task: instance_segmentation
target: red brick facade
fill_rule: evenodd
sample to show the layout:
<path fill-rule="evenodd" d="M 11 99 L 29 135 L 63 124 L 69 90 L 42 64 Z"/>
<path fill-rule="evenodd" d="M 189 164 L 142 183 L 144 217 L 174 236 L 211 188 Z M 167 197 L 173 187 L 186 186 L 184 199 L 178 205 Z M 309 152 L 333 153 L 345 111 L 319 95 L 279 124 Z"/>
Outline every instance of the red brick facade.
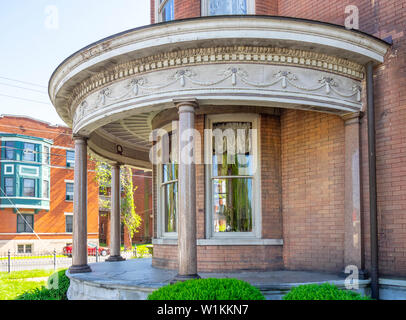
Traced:
<path fill-rule="evenodd" d="M 343 270 L 344 224 L 344 125 L 342 119 L 331 115 L 301 111 L 283 110 L 279 122 L 271 117 L 263 120 L 262 133 L 263 157 L 269 157 L 275 167 L 266 169 L 262 167 L 263 175 L 262 185 L 270 196 L 262 199 L 264 237 L 276 237 L 283 232 L 283 266 L 288 269 L 339 271 Z M 406 1 L 333 0 L 324 2 L 317 0 L 256 0 L 256 14 L 296 17 L 343 25 L 347 16 L 344 9 L 350 4 L 359 8 L 359 27 L 361 31 L 383 39 L 392 37 L 393 43 L 383 64 L 374 69 L 376 122 L 379 255 L 379 268 L 382 275 L 406 276 L 406 144 L 404 124 L 406 120 L 406 37 Z M 361 201 L 364 255 L 366 268 L 370 268 L 369 221 L 367 120 L 364 116 L 361 120 Z M 199 1 L 179 1 L 175 1 L 175 19 L 199 16 Z M 173 262 L 175 251 L 163 247 L 155 249 L 156 257 L 162 259 L 167 255 Z M 198 239 L 204 233 L 201 214 L 198 210 Z M 217 248 L 199 247 L 199 254 L 207 255 Z M 260 255 L 269 249 L 251 250 L 251 259 L 257 259 L 256 251 Z M 244 249 L 232 248 L 238 251 L 242 260 Z M 280 151 L 280 162 L 273 160 Z M 204 268 L 205 259 L 202 255 L 202 263 L 199 267 Z M 276 182 L 280 170 L 280 185 Z M 199 210 L 203 208 L 198 197 Z M 199 194 L 203 187 L 198 183 Z M 198 169 L 198 178 L 202 174 Z M 262 158 L 262 165 L 267 162 Z M 168 263 L 173 267 L 175 262 Z"/>
<path fill-rule="evenodd" d="M 50 160 L 51 169 L 50 174 L 50 211 L 40 210 L 34 217 L 34 230 L 42 240 L 38 240 L 34 234 L 20 234 L 16 233 L 17 227 L 17 217 L 12 208 L 6 208 L 0 211 L 1 220 L 0 229 L 0 240 L 5 247 L 10 240 L 32 240 L 39 241 L 44 240 L 42 244 L 38 245 L 34 242 L 34 249 L 47 247 L 50 251 L 54 249 L 53 244 L 59 251 L 62 242 L 72 242 L 72 233 L 66 233 L 65 218 L 65 213 L 73 213 L 73 201 L 67 201 L 65 197 L 66 191 L 66 184 L 65 180 L 74 180 L 74 175 L 73 168 L 66 167 L 66 149 L 74 150 L 74 144 L 71 134 L 71 129 L 63 126 L 52 126 L 43 122 L 28 118 L 13 116 L 5 116 L 0 118 L 0 131 L 6 133 L 12 133 L 29 136 L 45 138 L 54 141 L 50 151 L 51 155 Z M 98 201 L 88 201 L 88 236 L 89 242 L 98 243 Z M 88 165 L 88 199 L 98 199 L 98 185 L 95 180 L 95 175 L 91 162 Z"/>

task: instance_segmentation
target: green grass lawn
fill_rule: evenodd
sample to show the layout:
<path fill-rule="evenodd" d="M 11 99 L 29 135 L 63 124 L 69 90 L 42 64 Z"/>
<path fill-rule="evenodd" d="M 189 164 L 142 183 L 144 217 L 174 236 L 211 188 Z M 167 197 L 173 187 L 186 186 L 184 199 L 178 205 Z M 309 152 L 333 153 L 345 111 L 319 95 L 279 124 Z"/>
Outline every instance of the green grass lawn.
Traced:
<path fill-rule="evenodd" d="M 29 270 L 27 271 L 17 271 L 9 273 L 5 272 L 0 272 L 0 300 L 13 300 L 25 292 L 36 288 L 40 288 L 46 285 L 46 281 L 35 281 L 29 280 L 33 278 L 38 278 L 49 277 L 55 270 Z"/>

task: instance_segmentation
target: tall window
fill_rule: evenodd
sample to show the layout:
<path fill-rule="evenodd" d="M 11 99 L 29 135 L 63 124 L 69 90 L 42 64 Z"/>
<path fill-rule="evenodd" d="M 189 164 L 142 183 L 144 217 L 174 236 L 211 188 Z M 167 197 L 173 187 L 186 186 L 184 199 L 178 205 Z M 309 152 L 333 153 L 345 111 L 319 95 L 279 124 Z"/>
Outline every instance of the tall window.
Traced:
<path fill-rule="evenodd" d="M 33 179 L 28 179 L 24 178 L 23 181 L 23 197 L 35 197 L 35 180 Z"/>
<path fill-rule="evenodd" d="M 50 197 L 49 192 L 49 181 L 45 180 L 43 180 L 42 191 L 43 194 L 42 197 L 47 199 L 48 198 Z"/>
<path fill-rule="evenodd" d="M 48 146 L 44 146 L 43 149 L 43 163 L 45 164 L 49 164 L 50 162 L 50 148 Z"/>
<path fill-rule="evenodd" d="M 72 233 L 73 231 L 73 216 L 71 215 L 66 215 L 65 217 L 65 221 L 66 233 Z"/>
<path fill-rule="evenodd" d="M 75 161 L 75 152 L 70 150 L 67 150 L 66 153 L 66 166 L 69 167 L 74 167 Z"/>
<path fill-rule="evenodd" d="M 74 191 L 74 184 L 72 183 L 66 183 L 66 200 L 71 201 L 73 201 Z"/>
<path fill-rule="evenodd" d="M 5 141 L 5 159 L 8 160 L 15 160 L 15 146 L 13 141 Z"/>
<path fill-rule="evenodd" d="M 176 164 L 172 161 L 162 164 L 161 177 L 161 191 L 161 197 L 162 209 L 164 228 L 164 233 L 173 233 L 177 232 L 178 203 L 178 164 Z M 163 141 L 163 149 L 168 148 L 169 157 L 172 159 L 172 133 L 170 133 L 168 141 Z"/>
<path fill-rule="evenodd" d="M 24 143 L 23 157 L 23 161 L 29 161 L 34 162 L 35 160 L 35 144 L 29 143 Z"/>
<path fill-rule="evenodd" d="M 210 228 L 212 236 L 224 234 L 237 234 L 255 235 L 259 228 L 255 229 L 255 213 L 258 212 L 256 204 L 259 191 L 257 185 L 256 171 L 258 171 L 256 151 L 257 138 L 255 121 L 244 121 L 249 119 L 243 116 L 230 116 L 226 117 L 216 116 L 211 122 L 212 138 L 209 144 L 210 148 L 205 152 L 210 152 L 211 162 L 211 170 L 207 171 L 210 194 L 206 195 L 210 200 L 211 211 L 209 215 L 210 219 Z M 228 121 L 233 118 L 237 121 Z"/>
<path fill-rule="evenodd" d="M 14 196 L 15 194 L 14 182 L 14 178 L 5 178 L 4 182 L 5 186 L 5 195 L 8 196 Z"/>
<path fill-rule="evenodd" d="M 26 214 L 17 214 L 17 232 L 20 233 L 33 233 L 34 225 L 34 215 Z"/>
<path fill-rule="evenodd" d="M 158 2 L 157 0 L 158 12 L 158 22 L 162 22 L 174 20 L 174 0 L 159 0 Z"/>
<path fill-rule="evenodd" d="M 220 15 L 238 15 L 251 14 L 255 14 L 255 0 L 202 0 L 202 16 L 207 16 L 207 15 L 211 16 Z"/>

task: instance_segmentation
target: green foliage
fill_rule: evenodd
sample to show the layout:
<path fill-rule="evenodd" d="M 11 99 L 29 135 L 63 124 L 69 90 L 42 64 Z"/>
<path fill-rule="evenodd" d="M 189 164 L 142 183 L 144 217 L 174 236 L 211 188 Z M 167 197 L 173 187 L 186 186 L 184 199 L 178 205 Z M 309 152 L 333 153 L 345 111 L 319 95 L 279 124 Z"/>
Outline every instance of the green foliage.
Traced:
<path fill-rule="evenodd" d="M 165 286 L 155 291 L 148 296 L 148 300 L 266 300 L 259 290 L 248 283 L 247 282 L 235 279 L 219 279 L 209 278 L 207 279 L 196 279 Z"/>
<path fill-rule="evenodd" d="M 121 215 L 122 221 L 127 228 L 130 240 L 131 240 L 140 227 L 142 220 L 141 216 L 136 213 L 134 202 L 134 191 L 138 188 L 133 186 L 132 171 L 130 167 L 122 166 L 120 172 L 120 181 L 123 191 L 123 195 L 121 199 Z M 92 159 L 96 163 L 95 167 L 96 179 L 99 185 L 99 189 L 103 194 L 107 195 L 107 191 L 111 184 L 111 167 L 109 164 L 98 159 Z M 101 207 L 109 209 L 110 207 L 110 200 L 98 200 Z"/>
<path fill-rule="evenodd" d="M 54 273 L 48 278 L 47 287 L 43 286 L 35 288 L 24 293 L 17 297 L 17 300 L 67 300 L 67 291 L 69 287 L 70 282 L 69 278 L 65 275 L 66 269 L 64 269 Z"/>
<path fill-rule="evenodd" d="M 328 283 L 320 284 L 315 284 L 301 285 L 292 289 L 283 298 L 283 300 L 372 300 L 367 296 L 363 296 L 359 294 L 352 291 L 341 290 L 336 286 L 332 284 Z"/>

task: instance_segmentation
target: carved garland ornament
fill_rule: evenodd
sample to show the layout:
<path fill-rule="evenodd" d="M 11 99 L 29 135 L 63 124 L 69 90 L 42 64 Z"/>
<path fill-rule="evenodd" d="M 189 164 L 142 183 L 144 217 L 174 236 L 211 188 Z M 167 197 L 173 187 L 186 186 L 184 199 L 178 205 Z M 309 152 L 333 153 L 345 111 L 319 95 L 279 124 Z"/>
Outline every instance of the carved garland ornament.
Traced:
<path fill-rule="evenodd" d="M 231 86 L 236 86 L 239 81 L 249 86 L 259 88 L 268 88 L 276 86 L 280 83 L 281 89 L 286 89 L 289 85 L 300 90 L 311 92 L 324 88 L 326 96 L 332 92 L 344 98 L 350 98 L 355 97 L 357 102 L 361 102 L 361 87 L 358 85 L 353 85 L 351 89 L 340 88 L 337 82 L 331 77 L 322 77 L 315 86 L 309 87 L 302 85 L 297 76 L 289 71 L 279 71 L 273 75 L 274 80 L 270 82 L 264 82 L 262 83 L 250 81 L 248 72 L 238 67 L 228 67 L 227 69 L 218 73 L 219 79 L 211 82 L 203 81 L 199 81 L 195 72 L 189 69 L 185 69 L 179 70 L 169 77 L 167 82 L 159 85 L 149 85 L 147 77 L 139 77 L 129 80 L 127 85 L 124 87 L 125 91 L 120 95 L 113 96 L 111 88 L 107 87 L 99 91 L 97 100 L 93 105 L 89 106 L 86 100 L 81 103 L 75 113 L 73 121 L 75 123 L 80 119 L 95 110 L 102 108 L 107 104 L 115 102 L 127 98 L 140 96 L 140 90 L 148 92 L 158 91 L 177 83 L 182 87 L 186 86 L 187 82 L 204 87 L 210 87 L 230 80 Z"/>
<path fill-rule="evenodd" d="M 353 79 L 360 80 L 364 79 L 364 66 L 351 61 L 324 54 L 308 51 L 285 48 L 265 47 L 243 46 L 204 48 L 183 50 L 146 57 L 116 66 L 112 69 L 97 74 L 84 81 L 74 89 L 67 101 L 66 107 L 72 112 L 74 107 L 88 95 L 98 88 L 126 78 L 156 70 L 160 70 L 190 65 L 208 64 L 229 62 L 242 63 L 255 63 L 275 65 L 285 65 L 298 66 L 340 74 Z M 182 78 L 181 74 L 175 75 Z"/>

